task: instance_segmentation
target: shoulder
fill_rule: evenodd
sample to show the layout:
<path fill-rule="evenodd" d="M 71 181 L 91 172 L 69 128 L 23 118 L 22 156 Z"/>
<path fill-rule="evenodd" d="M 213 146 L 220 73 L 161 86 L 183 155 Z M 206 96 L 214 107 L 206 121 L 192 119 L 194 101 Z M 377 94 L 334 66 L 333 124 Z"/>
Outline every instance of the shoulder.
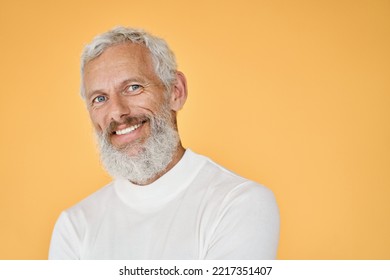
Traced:
<path fill-rule="evenodd" d="M 205 259 L 272 259 L 276 257 L 276 253 L 279 235 L 279 226 L 280 222 L 279 211 L 274 194 L 271 190 L 264 186 L 230 171 L 206 157 L 200 156 L 205 162 L 199 173 L 198 178 L 194 182 L 192 196 L 197 197 L 201 202 L 200 220 L 203 228 L 207 229 L 204 234 L 205 244 Z"/>
<path fill-rule="evenodd" d="M 246 204 L 253 206 L 258 205 L 276 205 L 275 197 L 272 191 L 268 188 L 258 183 L 243 177 L 225 168 L 207 157 L 193 153 L 193 156 L 198 158 L 199 161 L 204 161 L 202 167 L 198 174 L 198 180 L 200 180 L 198 186 L 201 185 L 205 188 L 207 188 L 207 193 L 210 200 L 218 201 L 223 204 L 228 201 L 231 202 Z"/>
<path fill-rule="evenodd" d="M 115 192 L 113 186 L 115 182 L 110 182 L 110 183 L 96 191 L 73 206 L 65 210 L 64 213 L 69 216 L 69 218 L 83 219 L 90 218 L 98 213 L 102 212 L 108 203 L 113 197 Z"/>

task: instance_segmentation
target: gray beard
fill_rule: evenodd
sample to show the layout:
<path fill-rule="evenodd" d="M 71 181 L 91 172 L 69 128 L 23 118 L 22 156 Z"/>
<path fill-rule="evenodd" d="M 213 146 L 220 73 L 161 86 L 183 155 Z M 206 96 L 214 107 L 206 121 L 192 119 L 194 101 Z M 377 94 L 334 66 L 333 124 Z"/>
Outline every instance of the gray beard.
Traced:
<path fill-rule="evenodd" d="M 164 106 L 160 115 L 149 116 L 150 134 L 143 145 L 139 143 L 131 143 L 119 150 L 113 147 L 104 133 L 96 133 L 97 138 L 100 151 L 100 158 L 103 165 L 107 172 L 114 178 L 123 178 L 139 185 L 144 185 L 157 176 L 162 174 L 172 160 L 179 144 L 179 138 L 178 133 L 171 123 L 169 110 Z M 139 151 L 134 155 L 130 155 L 126 152 L 135 148 Z"/>

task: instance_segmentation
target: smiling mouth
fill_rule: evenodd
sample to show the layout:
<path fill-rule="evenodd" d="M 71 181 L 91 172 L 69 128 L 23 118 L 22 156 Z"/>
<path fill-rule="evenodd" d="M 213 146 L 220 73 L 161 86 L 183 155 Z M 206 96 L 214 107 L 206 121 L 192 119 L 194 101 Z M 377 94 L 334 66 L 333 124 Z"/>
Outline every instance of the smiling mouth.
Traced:
<path fill-rule="evenodd" d="M 119 135 L 123 135 L 128 134 L 134 131 L 143 125 L 146 121 L 143 121 L 139 123 L 123 129 L 119 130 L 113 131 L 113 134 Z"/>

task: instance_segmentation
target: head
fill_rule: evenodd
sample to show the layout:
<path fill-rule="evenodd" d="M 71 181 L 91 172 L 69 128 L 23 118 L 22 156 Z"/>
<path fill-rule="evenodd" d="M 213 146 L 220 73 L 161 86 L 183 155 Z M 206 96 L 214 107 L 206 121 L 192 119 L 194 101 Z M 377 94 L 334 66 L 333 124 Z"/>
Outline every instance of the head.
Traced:
<path fill-rule="evenodd" d="M 85 47 L 82 57 L 81 68 L 82 78 L 81 93 L 86 103 L 99 143 L 103 165 L 113 177 L 124 177 L 137 184 L 146 184 L 152 182 L 162 175 L 177 162 L 184 150 L 181 145 L 177 129 L 176 120 L 177 111 L 181 109 L 185 102 L 187 94 L 185 77 L 182 73 L 177 71 L 174 56 L 164 41 L 140 30 L 130 29 L 121 27 L 114 29 L 95 38 L 90 44 Z"/>
<path fill-rule="evenodd" d="M 167 89 L 169 89 L 176 79 L 177 66 L 174 54 L 170 49 L 166 42 L 162 39 L 152 35 L 140 29 L 121 27 L 117 27 L 107 32 L 100 34 L 93 39 L 91 43 L 85 46 L 81 56 L 81 96 L 85 99 L 84 76 L 84 69 L 86 64 L 90 61 L 99 56 L 107 49 L 115 45 L 123 43 L 134 43 L 144 45 L 149 50 L 155 72 Z"/>

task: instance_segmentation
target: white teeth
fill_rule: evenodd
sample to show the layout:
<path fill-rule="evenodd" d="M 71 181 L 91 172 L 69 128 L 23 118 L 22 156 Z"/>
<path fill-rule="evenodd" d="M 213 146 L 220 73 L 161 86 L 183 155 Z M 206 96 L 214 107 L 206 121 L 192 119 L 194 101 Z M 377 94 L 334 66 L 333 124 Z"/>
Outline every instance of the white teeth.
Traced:
<path fill-rule="evenodd" d="M 118 135 L 120 135 L 127 134 L 135 130 L 141 126 L 141 124 L 136 124 L 138 125 L 133 125 L 133 126 L 120 130 L 114 132 Z"/>

